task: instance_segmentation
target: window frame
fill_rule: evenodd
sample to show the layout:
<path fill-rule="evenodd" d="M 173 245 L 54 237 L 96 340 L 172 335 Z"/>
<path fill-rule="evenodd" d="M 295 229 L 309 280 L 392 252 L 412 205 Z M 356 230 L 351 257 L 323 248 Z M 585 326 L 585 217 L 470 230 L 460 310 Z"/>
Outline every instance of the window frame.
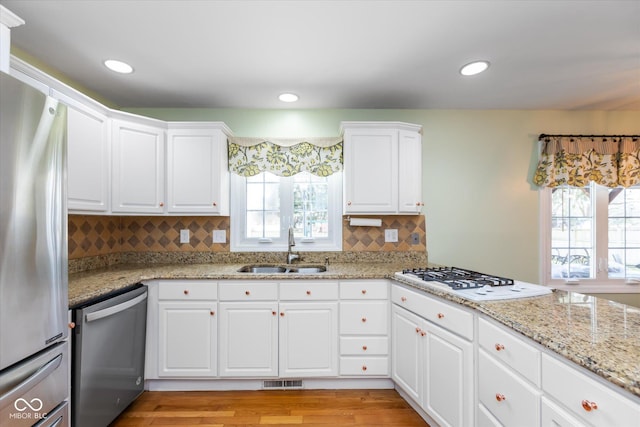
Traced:
<path fill-rule="evenodd" d="M 231 172 L 230 183 L 231 194 L 230 217 L 230 252 L 277 252 L 288 251 L 288 223 L 287 218 L 293 216 L 293 177 L 280 177 L 280 199 L 281 203 L 280 212 L 280 237 L 269 239 L 246 238 L 246 178 Z M 328 214 L 329 232 L 327 238 L 295 238 L 296 243 L 295 250 L 307 252 L 320 251 L 332 252 L 342 250 L 342 172 L 336 172 L 328 177 Z"/>
<path fill-rule="evenodd" d="M 595 278 L 563 279 L 555 279 L 551 277 L 552 233 L 552 188 L 546 187 L 539 190 L 540 224 L 540 237 L 539 241 L 540 253 L 540 276 L 542 284 L 558 289 L 570 291 L 596 293 L 636 293 L 640 291 L 638 282 L 624 278 L 608 278 L 608 188 L 593 184 L 593 229 Z"/>

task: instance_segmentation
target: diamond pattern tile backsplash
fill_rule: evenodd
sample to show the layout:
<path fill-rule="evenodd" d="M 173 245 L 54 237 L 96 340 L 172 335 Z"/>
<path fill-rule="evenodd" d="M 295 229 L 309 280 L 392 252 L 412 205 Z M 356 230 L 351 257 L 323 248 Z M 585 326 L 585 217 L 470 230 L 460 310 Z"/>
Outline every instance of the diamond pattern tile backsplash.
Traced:
<path fill-rule="evenodd" d="M 135 216 L 128 217 L 81 215 L 69 215 L 68 224 L 69 229 L 68 238 L 69 259 L 106 255 L 121 252 L 203 252 L 210 251 L 229 252 L 229 217 L 169 217 Z M 227 238 L 225 243 L 212 243 L 212 230 L 225 230 Z M 180 243 L 180 233 L 182 229 L 190 229 L 190 242 L 184 244 Z"/>
<path fill-rule="evenodd" d="M 214 216 L 187 216 L 183 217 L 165 216 L 125 216 L 69 215 L 68 224 L 68 238 L 69 259 L 101 256 L 124 252 L 229 252 L 230 218 Z M 382 216 L 382 227 L 351 227 L 345 217 L 343 223 L 343 251 L 426 251 L 426 233 L 425 218 L 422 214 L 409 216 Z M 384 229 L 398 229 L 398 242 L 384 243 Z M 212 243 L 212 230 L 225 230 L 227 238 L 225 243 Z M 180 244 L 180 233 L 182 229 L 190 229 L 190 242 L 184 244 Z M 418 244 L 413 243 L 412 234 L 417 234 Z"/>
<path fill-rule="evenodd" d="M 424 215 L 410 215 L 404 216 L 390 215 L 388 216 L 373 216 L 382 220 L 382 224 L 380 227 L 358 226 L 350 226 L 347 216 L 343 217 L 343 251 L 418 251 L 422 252 L 426 251 L 426 227 Z M 385 229 L 394 229 L 398 230 L 398 242 L 385 242 Z M 417 235 L 418 240 L 417 244 L 413 244 L 412 234 Z"/>

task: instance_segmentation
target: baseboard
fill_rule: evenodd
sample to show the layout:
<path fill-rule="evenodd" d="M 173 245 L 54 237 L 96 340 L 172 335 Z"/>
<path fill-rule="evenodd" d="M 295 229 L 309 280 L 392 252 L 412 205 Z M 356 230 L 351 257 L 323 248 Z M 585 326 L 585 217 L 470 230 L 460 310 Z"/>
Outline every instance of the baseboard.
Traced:
<path fill-rule="evenodd" d="M 145 390 L 152 391 L 221 391 L 244 390 L 264 390 L 262 379 L 216 379 L 210 380 L 188 379 L 171 379 L 167 380 L 157 379 L 145 381 Z M 302 378 L 302 386 L 295 389 L 394 389 L 394 382 L 388 378 L 356 378 L 342 379 L 344 378 L 320 379 L 317 378 L 307 379 Z"/>

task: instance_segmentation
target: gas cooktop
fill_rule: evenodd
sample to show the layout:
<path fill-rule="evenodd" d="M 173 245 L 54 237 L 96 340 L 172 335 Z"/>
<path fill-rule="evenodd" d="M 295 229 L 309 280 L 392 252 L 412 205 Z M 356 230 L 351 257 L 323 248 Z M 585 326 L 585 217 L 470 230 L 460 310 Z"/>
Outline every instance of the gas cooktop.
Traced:
<path fill-rule="evenodd" d="M 502 277 L 477 272 L 455 267 L 433 267 L 431 268 L 422 268 L 406 269 L 394 275 L 397 277 L 424 287 L 430 287 L 454 294 L 463 298 L 476 301 L 503 300 L 545 295 L 552 292 L 551 288 Z"/>

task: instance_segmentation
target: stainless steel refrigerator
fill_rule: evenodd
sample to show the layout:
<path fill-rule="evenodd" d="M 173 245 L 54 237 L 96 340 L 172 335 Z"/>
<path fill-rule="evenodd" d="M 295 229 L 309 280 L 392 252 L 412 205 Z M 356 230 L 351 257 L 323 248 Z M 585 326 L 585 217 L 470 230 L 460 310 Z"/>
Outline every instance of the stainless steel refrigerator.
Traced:
<path fill-rule="evenodd" d="M 53 99 L 0 71 L 0 426 L 69 426 L 68 407 L 68 394 L 67 309 L 67 247 L 65 177 L 66 149 L 66 108 Z"/>

